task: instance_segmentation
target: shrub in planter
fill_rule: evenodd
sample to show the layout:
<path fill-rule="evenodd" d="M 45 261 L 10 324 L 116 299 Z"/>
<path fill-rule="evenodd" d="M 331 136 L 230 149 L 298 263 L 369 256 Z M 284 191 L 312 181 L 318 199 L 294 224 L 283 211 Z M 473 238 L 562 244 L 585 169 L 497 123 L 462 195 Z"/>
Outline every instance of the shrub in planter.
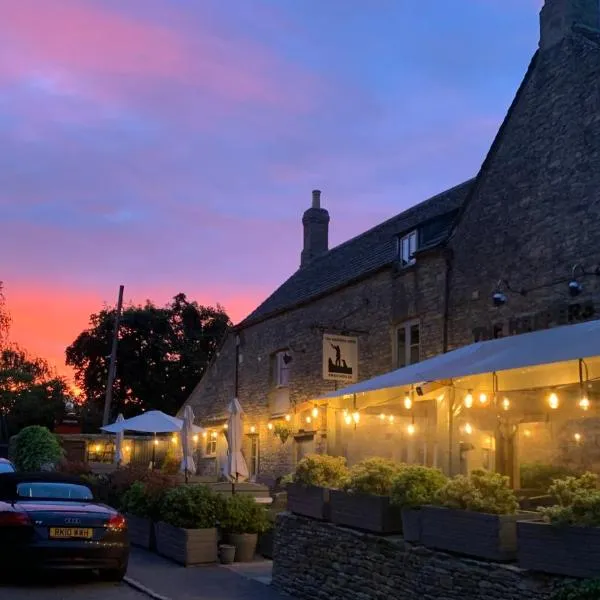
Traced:
<path fill-rule="evenodd" d="M 559 501 L 558 505 L 540 510 L 544 522 L 518 523 L 519 563 L 523 568 L 574 577 L 600 577 L 600 492 L 596 488 L 597 479 L 595 475 L 587 473 L 579 477 L 569 477 L 554 482 L 550 489 L 551 494 Z"/>
<path fill-rule="evenodd" d="M 448 481 L 440 490 L 437 501 L 441 506 L 424 506 L 421 523 L 421 541 L 425 546 L 491 560 L 501 561 L 514 560 L 517 551 L 516 530 L 516 521 L 528 517 L 526 513 L 516 514 L 518 502 L 507 477 L 481 470 L 475 470 L 468 476 L 459 475 Z M 531 513 L 529 518 L 534 518 L 535 513 Z"/>
<path fill-rule="evenodd" d="M 309 454 L 298 463 L 293 478 L 293 482 L 286 485 L 288 500 L 288 509 L 292 512 L 317 519 L 327 519 L 329 515 L 329 488 L 340 488 L 348 476 L 348 471 L 345 458 L 325 455 Z"/>
<path fill-rule="evenodd" d="M 574 470 L 565 466 L 548 464 L 537 462 L 531 463 L 523 463 L 520 467 L 520 486 L 522 489 L 533 490 L 540 492 L 545 492 L 552 485 L 553 481 L 571 476 L 576 476 L 579 474 Z"/>
<path fill-rule="evenodd" d="M 267 510 L 262 505 L 258 504 L 252 496 L 239 494 L 235 494 L 227 499 L 223 507 L 220 524 L 222 529 L 225 533 L 230 544 L 236 547 L 235 561 L 240 562 L 251 562 L 254 558 L 258 540 L 258 534 L 266 532 L 271 525 L 268 519 Z"/>
<path fill-rule="evenodd" d="M 134 545 L 149 549 L 153 546 L 154 532 L 154 526 L 150 516 L 151 512 L 151 501 L 145 483 L 138 481 L 133 483 L 123 495 L 121 502 L 121 510 L 127 515 L 129 536 L 130 542 Z"/>
<path fill-rule="evenodd" d="M 600 580 L 591 580 L 579 583 L 571 584 L 564 586 L 559 589 L 551 596 L 551 600 L 598 600 L 600 597 Z"/>
<path fill-rule="evenodd" d="M 222 501 L 221 497 L 211 491 L 207 486 L 199 485 L 183 485 L 167 491 L 161 502 L 161 519 L 156 525 L 156 548 L 158 553 L 186 566 L 191 565 L 216 562 L 218 557 L 218 548 L 217 523 L 221 511 Z"/>
<path fill-rule="evenodd" d="M 402 528 L 404 537 L 407 541 L 416 542 L 420 541 L 421 523 L 421 508 L 434 503 L 441 489 L 447 482 L 446 476 L 437 469 L 421 466 L 405 466 L 396 476 L 393 481 L 391 495 L 393 504 L 401 509 L 402 515 Z"/>
<path fill-rule="evenodd" d="M 88 464 L 84 462 L 80 461 L 71 461 L 62 459 L 57 466 L 57 471 L 65 474 L 77 476 L 81 477 L 84 476 L 88 476 L 92 475 L 92 471 Z"/>
<path fill-rule="evenodd" d="M 63 450 L 57 437 L 49 429 L 38 425 L 26 427 L 14 438 L 14 453 L 13 458 L 16 466 L 19 471 L 28 471 L 32 472 L 39 471 L 50 467 L 54 468 L 59 463 L 63 456 Z"/>
<path fill-rule="evenodd" d="M 363 460 L 351 468 L 347 477 L 342 485 L 343 490 L 330 490 L 330 500 L 331 520 L 337 524 L 375 533 L 382 534 L 388 534 L 399 533 L 402 528 L 400 509 L 392 505 L 390 496 L 393 480 L 400 470 L 402 466 L 390 460 L 376 457 Z"/>

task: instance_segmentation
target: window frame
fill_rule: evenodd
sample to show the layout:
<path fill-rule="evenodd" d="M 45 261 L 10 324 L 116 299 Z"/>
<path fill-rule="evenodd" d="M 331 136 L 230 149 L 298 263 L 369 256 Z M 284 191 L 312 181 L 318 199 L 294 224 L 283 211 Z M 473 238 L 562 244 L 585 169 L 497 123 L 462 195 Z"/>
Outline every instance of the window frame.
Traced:
<path fill-rule="evenodd" d="M 414 319 L 397 325 L 394 330 L 394 355 L 395 367 L 396 369 L 403 368 L 422 361 L 421 350 L 421 323 L 419 319 Z M 399 335 L 400 331 L 404 331 L 404 364 L 400 364 L 400 354 Z M 414 326 L 418 326 L 418 342 L 416 345 L 412 341 L 412 329 Z M 412 350 L 414 347 L 418 347 L 418 361 L 414 362 L 412 360 Z"/>
<path fill-rule="evenodd" d="M 290 373 L 291 369 L 289 365 L 291 363 L 286 364 L 284 360 L 284 356 L 289 355 L 289 351 L 286 349 L 284 350 L 279 350 L 273 354 L 274 372 L 273 383 L 275 388 L 289 388 L 290 384 Z M 281 376 L 284 370 L 287 374 L 287 379 Z"/>
<path fill-rule="evenodd" d="M 204 457 L 216 457 L 217 453 L 218 436 L 213 438 L 212 434 L 209 434 L 206 439 L 206 442 L 204 446 Z M 212 448 L 214 445 L 214 450 L 210 451 L 209 448 Z"/>
<path fill-rule="evenodd" d="M 419 246 L 419 237 L 417 229 L 413 229 L 407 233 L 398 237 L 398 260 L 401 268 L 407 268 L 416 264 L 416 257 L 415 255 Z M 409 255 L 405 262 L 404 255 L 404 242 L 408 241 L 408 248 L 409 254 L 411 247 L 411 238 L 414 238 L 414 251 Z"/>
<path fill-rule="evenodd" d="M 260 457 L 260 441 L 259 436 L 255 434 L 249 435 L 250 441 L 248 467 L 250 477 L 255 479 L 259 475 Z"/>

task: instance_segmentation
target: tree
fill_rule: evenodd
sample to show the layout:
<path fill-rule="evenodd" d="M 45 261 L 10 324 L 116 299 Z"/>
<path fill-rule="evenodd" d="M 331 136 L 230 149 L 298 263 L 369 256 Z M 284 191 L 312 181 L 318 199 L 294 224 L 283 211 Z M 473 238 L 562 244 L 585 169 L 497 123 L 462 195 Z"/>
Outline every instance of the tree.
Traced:
<path fill-rule="evenodd" d="M 9 435 L 17 433 L 25 426 L 38 425 L 53 429 L 55 421 L 64 414 L 65 404 L 69 397 L 66 380 L 57 376 L 43 359 L 29 357 L 27 353 L 13 344 L 6 347 L 0 351 L 0 412 L 7 427 Z"/>
<path fill-rule="evenodd" d="M 142 410 L 161 410 L 172 415 L 178 410 L 203 375 L 231 323 L 222 306 L 206 307 L 190 301 L 180 292 L 166 307 L 158 307 L 148 300 L 145 305 L 130 305 L 123 310 L 120 329 L 111 418 L 121 412 L 126 417 L 137 414 Z M 90 327 L 81 333 L 66 350 L 67 364 L 74 368 L 77 383 L 84 392 L 89 413 L 100 415 L 105 396 L 114 323 L 115 309 L 106 308 L 90 316 Z"/>
<path fill-rule="evenodd" d="M 4 347 L 7 343 L 11 320 L 10 315 L 6 307 L 6 302 L 3 290 L 4 288 L 3 283 L 4 282 L 0 281 L 0 349 Z"/>

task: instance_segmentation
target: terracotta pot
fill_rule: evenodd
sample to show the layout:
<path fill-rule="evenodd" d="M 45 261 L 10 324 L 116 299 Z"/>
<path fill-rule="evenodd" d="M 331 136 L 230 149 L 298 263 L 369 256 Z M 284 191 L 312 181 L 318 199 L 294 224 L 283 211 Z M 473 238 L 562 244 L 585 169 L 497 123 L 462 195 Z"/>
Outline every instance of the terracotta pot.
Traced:
<path fill-rule="evenodd" d="M 258 539 L 258 534 L 228 534 L 227 537 L 228 543 L 236 547 L 235 558 L 235 562 L 253 562 L 255 556 Z"/>

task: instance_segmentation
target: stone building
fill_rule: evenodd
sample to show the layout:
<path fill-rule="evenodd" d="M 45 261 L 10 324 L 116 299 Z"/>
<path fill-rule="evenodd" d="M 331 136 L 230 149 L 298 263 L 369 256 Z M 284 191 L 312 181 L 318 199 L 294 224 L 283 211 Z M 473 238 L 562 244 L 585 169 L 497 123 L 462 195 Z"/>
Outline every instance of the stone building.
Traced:
<path fill-rule="evenodd" d="M 356 341 L 359 381 L 476 341 L 595 318 L 600 294 L 600 191 L 600 3 L 596 0 L 547 0 L 540 14 L 540 44 L 504 121 L 477 176 L 414 207 L 332 250 L 328 245 L 329 213 L 321 207 L 319 191 L 313 192 L 312 206 L 303 214 L 304 242 L 299 270 L 229 334 L 212 366 L 189 398 L 200 423 L 213 428 L 204 448 L 203 471 L 215 470 L 225 443 L 221 430 L 228 401 L 237 393 L 246 414 L 246 456 L 253 475 L 276 476 L 288 472 L 301 455 L 315 450 L 349 454 L 349 447 L 341 442 L 339 406 L 314 402 L 339 384 L 323 378 L 328 334 Z M 377 453 L 379 441 L 364 437 L 370 453 Z"/>

